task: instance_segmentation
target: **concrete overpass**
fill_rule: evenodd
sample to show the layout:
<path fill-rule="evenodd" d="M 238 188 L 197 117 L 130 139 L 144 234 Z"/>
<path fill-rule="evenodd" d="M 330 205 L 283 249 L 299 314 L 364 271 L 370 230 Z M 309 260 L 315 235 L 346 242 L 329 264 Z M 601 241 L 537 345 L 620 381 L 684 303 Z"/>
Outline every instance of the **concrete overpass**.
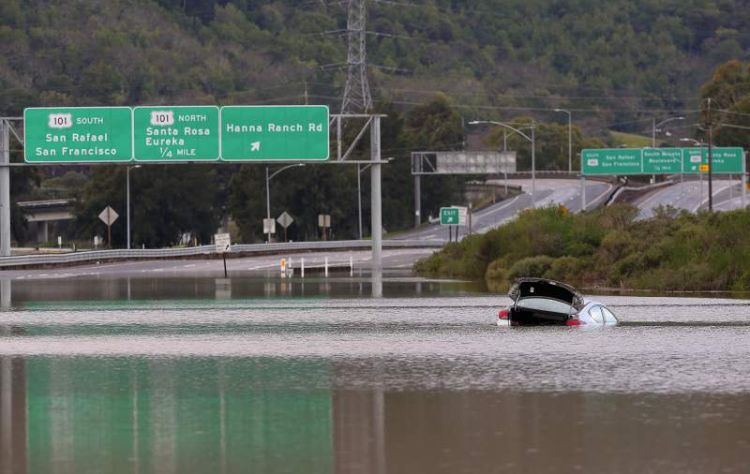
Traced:
<path fill-rule="evenodd" d="M 74 216 L 72 212 L 75 201 L 74 199 L 50 199 L 52 200 L 20 201 L 17 204 L 22 210 L 27 221 L 35 228 L 36 242 L 41 243 L 45 243 L 49 242 L 49 231 L 50 223 L 73 220 Z"/>

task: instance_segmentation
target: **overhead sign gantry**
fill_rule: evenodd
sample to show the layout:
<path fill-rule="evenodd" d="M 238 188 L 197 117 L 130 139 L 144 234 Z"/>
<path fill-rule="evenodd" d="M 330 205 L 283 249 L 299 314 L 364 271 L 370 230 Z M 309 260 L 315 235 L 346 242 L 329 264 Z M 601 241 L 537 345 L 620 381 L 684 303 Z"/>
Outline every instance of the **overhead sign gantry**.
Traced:
<path fill-rule="evenodd" d="M 24 111 L 24 158 L 27 163 L 48 164 L 61 163 L 152 162 L 247 161 L 323 161 L 329 159 L 329 111 L 327 106 L 314 105 L 310 106 L 229 106 L 220 108 L 213 106 L 92 107 L 29 108 Z"/>

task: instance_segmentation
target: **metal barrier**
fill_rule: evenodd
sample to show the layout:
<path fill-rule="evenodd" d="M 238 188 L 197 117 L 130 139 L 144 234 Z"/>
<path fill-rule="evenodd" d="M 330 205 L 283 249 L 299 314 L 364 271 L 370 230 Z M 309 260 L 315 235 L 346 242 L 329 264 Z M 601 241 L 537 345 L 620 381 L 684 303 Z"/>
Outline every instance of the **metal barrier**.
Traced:
<path fill-rule="evenodd" d="M 214 244 L 196 247 L 157 249 L 123 249 L 73 252 L 56 254 L 15 256 L 0 258 L 0 269 L 7 269 L 15 267 L 25 267 L 73 264 L 100 261 L 178 258 L 219 255 Z M 364 240 L 346 241 L 304 242 L 257 244 L 238 244 L 231 247 L 230 256 L 274 254 L 326 250 L 333 251 L 356 250 L 369 250 L 372 242 Z M 383 249 L 414 248 L 441 248 L 446 242 L 438 240 L 384 240 Z"/>

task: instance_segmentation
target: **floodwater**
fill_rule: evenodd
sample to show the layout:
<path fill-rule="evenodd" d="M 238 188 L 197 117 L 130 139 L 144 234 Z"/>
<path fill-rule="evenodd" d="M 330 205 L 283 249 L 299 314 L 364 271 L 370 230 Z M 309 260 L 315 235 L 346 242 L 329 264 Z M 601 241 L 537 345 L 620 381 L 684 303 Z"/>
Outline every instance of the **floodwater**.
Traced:
<path fill-rule="evenodd" d="M 4 309 L 0 314 L 0 472 L 166 472 L 359 473 L 564 472 L 663 473 L 748 472 L 750 464 L 750 300 L 733 299 L 600 296 L 623 321 L 619 327 L 589 330 L 580 328 L 499 328 L 494 325 L 498 306 L 507 302 L 505 296 L 484 294 L 467 284 L 429 281 L 395 275 L 382 279 L 383 298 L 372 298 L 368 278 L 313 278 L 302 281 L 261 278 L 78 279 L 1 282 Z"/>

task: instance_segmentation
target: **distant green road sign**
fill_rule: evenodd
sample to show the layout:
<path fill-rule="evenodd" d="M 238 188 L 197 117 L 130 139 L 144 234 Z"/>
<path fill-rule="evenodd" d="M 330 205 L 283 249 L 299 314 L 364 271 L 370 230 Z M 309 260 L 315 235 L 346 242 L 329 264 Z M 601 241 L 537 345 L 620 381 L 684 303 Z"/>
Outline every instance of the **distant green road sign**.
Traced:
<path fill-rule="evenodd" d="M 232 161 L 295 160 L 326 160 L 329 156 L 329 114 L 327 106 L 228 106 L 221 109 L 221 156 L 223 160 Z"/>
<path fill-rule="evenodd" d="M 712 172 L 720 174 L 736 174 L 744 172 L 744 149 L 739 147 L 717 148 L 712 149 Z M 708 164 L 708 149 L 702 148 L 702 159 L 704 164 Z"/>
<path fill-rule="evenodd" d="M 214 106 L 157 106 L 153 107 L 135 107 L 133 113 L 133 139 L 134 157 L 136 161 L 206 161 L 219 159 L 219 108 Z"/>
<path fill-rule="evenodd" d="M 440 210 L 440 225 L 459 225 L 459 209 L 456 207 L 442 207 Z"/>
<path fill-rule="evenodd" d="M 581 158 L 583 174 L 588 175 L 623 175 L 638 174 L 642 173 L 642 158 L 640 149 L 596 149 L 592 150 L 582 150 Z"/>
<path fill-rule="evenodd" d="M 701 165 L 708 165 L 708 151 L 707 147 L 699 148 L 655 148 L 633 149 L 591 149 L 581 150 L 582 175 L 614 175 L 665 174 L 697 174 L 701 172 Z M 744 172 L 744 150 L 739 147 L 712 147 L 713 173 L 722 174 L 739 174 Z"/>
<path fill-rule="evenodd" d="M 650 174 L 678 174 L 683 172 L 683 151 L 679 148 L 653 148 L 642 150 L 643 162 L 643 173 Z"/>
<path fill-rule="evenodd" d="M 26 162 L 33 163 L 107 162 L 128 161 L 132 159 L 132 113 L 129 107 L 62 107 L 60 108 L 28 108 L 24 110 L 24 158 Z"/>

